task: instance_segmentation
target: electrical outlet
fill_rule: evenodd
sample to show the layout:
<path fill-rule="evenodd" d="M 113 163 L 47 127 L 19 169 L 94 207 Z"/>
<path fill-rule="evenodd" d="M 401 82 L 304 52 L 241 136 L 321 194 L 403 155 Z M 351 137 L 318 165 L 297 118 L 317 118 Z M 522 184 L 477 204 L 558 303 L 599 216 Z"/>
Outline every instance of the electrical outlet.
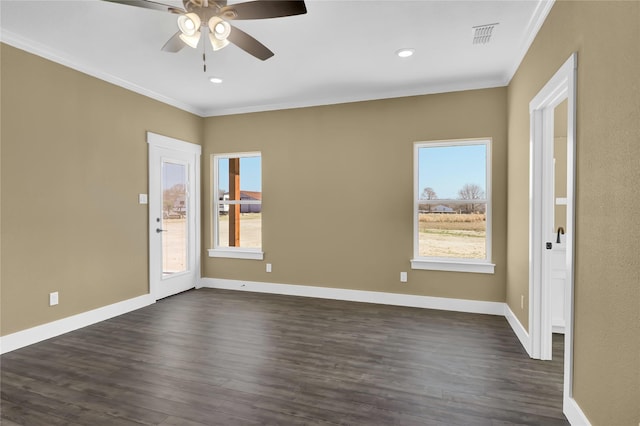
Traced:
<path fill-rule="evenodd" d="M 400 275 L 400 281 L 403 282 L 407 282 L 407 272 L 401 272 Z"/>
<path fill-rule="evenodd" d="M 59 302 L 59 297 L 58 292 L 53 292 L 49 294 L 49 306 L 54 306 L 58 304 Z"/>
<path fill-rule="evenodd" d="M 267 263 L 266 266 L 266 272 L 268 273 L 272 272 L 272 265 L 271 263 Z"/>
<path fill-rule="evenodd" d="M 520 306 L 521 304 L 521 309 L 524 309 L 524 295 L 521 295 L 521 301 Z"/>

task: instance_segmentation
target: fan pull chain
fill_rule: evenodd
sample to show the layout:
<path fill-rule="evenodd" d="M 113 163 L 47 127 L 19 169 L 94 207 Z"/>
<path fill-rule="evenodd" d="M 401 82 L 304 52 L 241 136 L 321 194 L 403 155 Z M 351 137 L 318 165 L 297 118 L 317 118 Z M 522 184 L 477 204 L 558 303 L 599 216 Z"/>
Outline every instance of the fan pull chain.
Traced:
<path fill-rule="evenodd" d="M 203 43 L 203 51 L 202 55 L 203 63 L 203 71 L 205 74 L 207 70 L 206 61 L 206 43 Z"/>

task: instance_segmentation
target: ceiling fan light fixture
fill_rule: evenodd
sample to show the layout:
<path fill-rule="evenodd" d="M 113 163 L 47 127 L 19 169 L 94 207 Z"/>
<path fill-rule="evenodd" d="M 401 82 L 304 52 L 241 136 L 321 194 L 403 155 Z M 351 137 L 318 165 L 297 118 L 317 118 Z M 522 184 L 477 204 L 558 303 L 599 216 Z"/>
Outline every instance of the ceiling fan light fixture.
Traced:
<path fill-rule="evenodd" d="M 193 48 L 197 48 L 201 33 L 199 31 L 192 35 L 180 34 L 179 37 L 184 43 Z"/>
<path fill-rule="evenodd" d="M 209 37 L 212 47 L 214 51 L 217 51 L 229 45 L 229 41 L 227 39 L 221 40 L 217 39 L 214 35 L 214 34 L 210 32 Z"/>
<path fill-rule="evenodd" d="M 220 41 L 225 41 L 229 35 L 231 31 L 231 26 L 229 23 L 217 16 L 214 16 L 209 20 L 208 25 L 210 32 L 210 36 Z"/>
<path fill-rule="evenodd" d="M 201 21 L 198 15 L 194 13 L 188 13 L 179 16 L 177 20 L 178 26 L 183 35 L 188 36 L 193 36 L 197 34 L 201 25 Z"/>

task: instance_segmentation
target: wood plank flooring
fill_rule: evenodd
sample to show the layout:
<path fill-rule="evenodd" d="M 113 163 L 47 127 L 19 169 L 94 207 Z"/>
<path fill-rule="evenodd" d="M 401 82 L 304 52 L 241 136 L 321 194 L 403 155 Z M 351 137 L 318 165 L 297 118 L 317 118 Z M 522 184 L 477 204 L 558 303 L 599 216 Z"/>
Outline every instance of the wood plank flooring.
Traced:
<path fill-rule="evenodd" d="M 201 289 L 169 297 L 149 307 L 1 356 L 1 417 L 3 425 L 121 425 L 140 424 L 169 426 L 278 424 L 283 425 L 568 425 L 562 413 L 562 336 L 554 336 L 554 361 L 531 361 L 503 317 L 254 293 Z"/>

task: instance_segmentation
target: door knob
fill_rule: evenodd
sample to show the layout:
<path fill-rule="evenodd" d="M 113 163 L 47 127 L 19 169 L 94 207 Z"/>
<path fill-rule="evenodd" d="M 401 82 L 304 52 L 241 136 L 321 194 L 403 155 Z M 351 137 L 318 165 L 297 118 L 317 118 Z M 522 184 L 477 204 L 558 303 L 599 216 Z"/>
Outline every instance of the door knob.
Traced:
<path fill-rule="evenodd" d="M 157 228 L 156 231 L 157 233 L 166 232 L 168 231 L 163 229 Z"/>

